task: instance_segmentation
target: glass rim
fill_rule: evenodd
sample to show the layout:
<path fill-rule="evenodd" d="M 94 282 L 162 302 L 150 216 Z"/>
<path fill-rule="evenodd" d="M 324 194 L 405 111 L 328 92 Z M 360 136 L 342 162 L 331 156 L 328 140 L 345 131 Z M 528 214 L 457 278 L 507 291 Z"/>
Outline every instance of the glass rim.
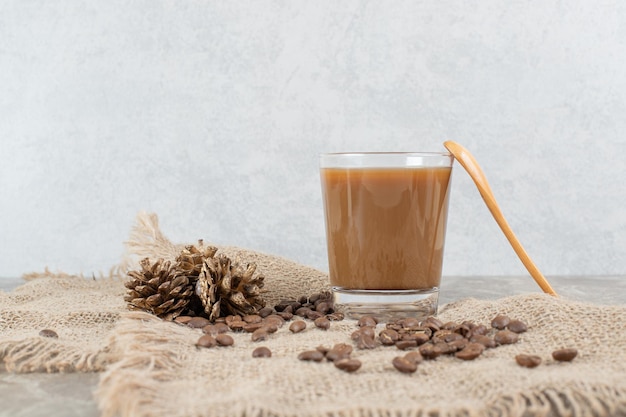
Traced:
<path fill-rule="evenodd" d="M 319 160 L 321 168 L 335 168 L 348 169 L 371 168 L 391 168 L 452 167 L 454 160 L 453 154 L 446 152 L 340 152 L 338 153 L 326 153 L 320 154 Z"/>

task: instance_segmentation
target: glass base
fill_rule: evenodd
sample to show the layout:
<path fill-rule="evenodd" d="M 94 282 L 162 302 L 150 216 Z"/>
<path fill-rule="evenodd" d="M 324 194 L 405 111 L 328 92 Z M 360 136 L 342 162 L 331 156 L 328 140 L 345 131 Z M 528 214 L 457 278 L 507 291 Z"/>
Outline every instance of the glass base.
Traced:
<path fill-rule="evenodd" d="M 332 287 L 335 303 L 344 313 L 349 318 L 357 319 L 365 315 L 372 315 L 382 322 L 386 322 L 401 318 L 412 317 L 422 320 L 437 313 L 439 291 L 438 287 L 416 290 L 363 290 L 347 289 L 340 287 Z"/>

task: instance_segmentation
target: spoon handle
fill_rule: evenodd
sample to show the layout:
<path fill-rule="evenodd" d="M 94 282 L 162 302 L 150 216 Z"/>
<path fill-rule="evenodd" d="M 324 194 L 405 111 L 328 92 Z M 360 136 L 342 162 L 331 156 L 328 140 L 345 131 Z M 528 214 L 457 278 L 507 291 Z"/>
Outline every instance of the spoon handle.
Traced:
<path fill-rule="evenodd" d="M 557 295 L 554 290 L 527 253 L 506 220 L 497 202 L 484 173 L 472 154 L 463 147 L 457 143 L 452 141 L 446 141 L 444 145 L 464 168 L 468 173 L 474 182 L 478 189 L 480 194 L 494 218 L 517 255 L 532 277 L 544 292 L 553 295 Z"/>

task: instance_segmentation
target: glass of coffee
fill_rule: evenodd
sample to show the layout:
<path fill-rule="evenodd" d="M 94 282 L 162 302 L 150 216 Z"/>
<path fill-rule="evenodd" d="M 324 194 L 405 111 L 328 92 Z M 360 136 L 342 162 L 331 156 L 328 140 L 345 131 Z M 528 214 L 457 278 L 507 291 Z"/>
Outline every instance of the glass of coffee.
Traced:
<path fill-rule="evenodd" d="M 453 156 L 448 153 L 389 153 L 333 153 L 320 155 L 320 170 L 326 229 L 330 282 L 337 302 L 349 317 L 357 318 L 370 313 L 382 319 L 405 317 L 421 318 L 436 314 L 442 267 Z"/>

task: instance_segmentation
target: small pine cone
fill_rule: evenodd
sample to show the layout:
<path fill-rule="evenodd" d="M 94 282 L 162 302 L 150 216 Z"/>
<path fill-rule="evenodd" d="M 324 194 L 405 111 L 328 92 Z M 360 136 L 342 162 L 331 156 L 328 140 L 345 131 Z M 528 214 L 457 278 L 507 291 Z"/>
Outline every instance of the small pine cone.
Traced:
<path fill-rule="evenodd" d="M 193 245 L 189 245 L 184 248 L 176 259 L 177 265 L 177 269 L 184 275 L 186 275 L 195 282 L 195 280 L 199 275 L 202 269 L 204 260 L 207 258 L 212 258 L 217 251 L 217 248 L 213 246 L 204 246 L 203 241 L 199 239 L 198 246 Z"/>
<path fill-rule="evenodd" d="M 146 258 L 140 262 L 141 270 L 128 272 L 130 280 L 125 283 L 128 293 L 124 298 L 130 308 L 144 310 L 167 320 L 172 320 L 183 313 L 193 295 L 193 286 L 186 275 L 179 273 L 175 267 L 168 261 L 158 260 L 153 264 Z"/>
<path fill-rule="evenodd" d="M 204 313 L 213 321 L 219 317 L 223 317 L 232 314 L 253 314 L 266 305 L 261 295 L 265 277 L 261 275 L 254 276 L 256 269 L 256 264 L 249 264 L 245 267 L 237 262 L 233 263 L 226 255 L 222 254 L 215 258 L 210 257 L 205 259 L 195 287 L 196 294 L 200 299 L 204 307 Z"/>

